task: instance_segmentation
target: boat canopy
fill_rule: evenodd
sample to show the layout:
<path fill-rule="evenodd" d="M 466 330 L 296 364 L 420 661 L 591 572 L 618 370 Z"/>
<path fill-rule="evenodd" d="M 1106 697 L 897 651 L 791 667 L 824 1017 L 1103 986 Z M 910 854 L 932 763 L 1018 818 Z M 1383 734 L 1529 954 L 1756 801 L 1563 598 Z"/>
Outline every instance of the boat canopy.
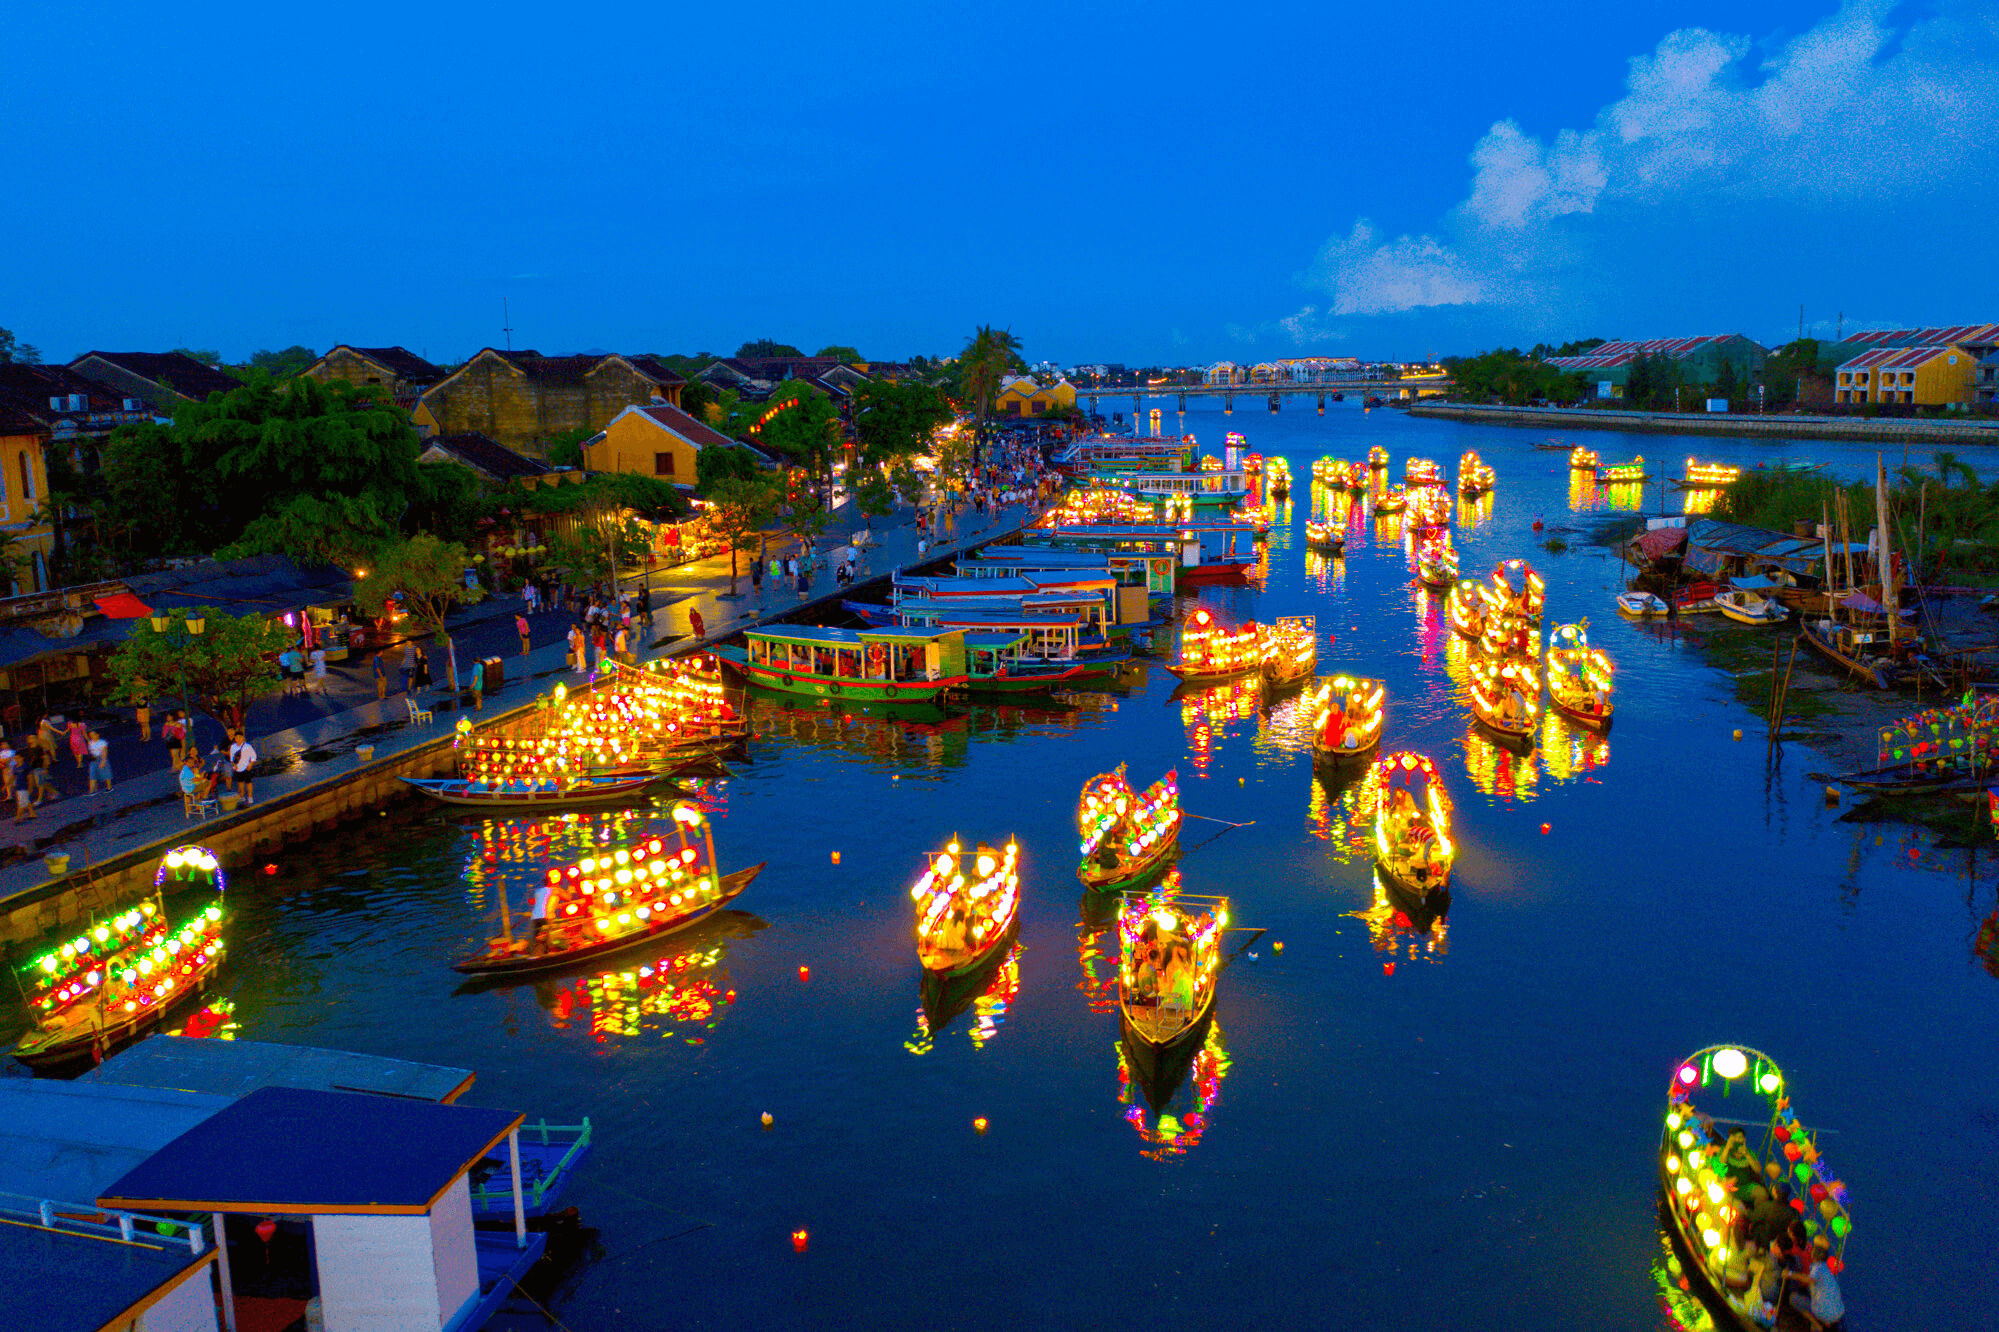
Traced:
<path fill-rule="evenodd" d="M 745 638 L 762 641 L 798 643 L 827 647 L 852 647 L 871 642 L 912 644 L 948 640 L 958 631 L 900 626 L 875 626 L 858 630 L 806 625 L 775 625 L 744 630 Z"/>
<path fill-rule="evenodd" d="M 1742 568 L 1778 568 L 1796 574 L 1813 574 L 1823 562 L 1829 545 L 1834 553 L 1865 557 L 1869 552 L 1866 542 L 1830 543 L 1818 537 L 1801 538 L 1788 534 L 1712 518 L 1691 518 L 1686 527 L 1686 567 L 1702 572 L 1723 573 L 1736 561 Z M 1637 563 L 1633 556 L 1649 554 L 1643 543 L 1656 534 L 1648 531 L 1623 548 L 1627 560 Z"/>
<path fill-rule="evenodd" d="M 1745 574 L 1732 577 L 1730 581 L 1734 588 L 1747 591 L 1764 592 L 1775 588 L 1779 585 L 1772 579 L 1766 576 Z"/>

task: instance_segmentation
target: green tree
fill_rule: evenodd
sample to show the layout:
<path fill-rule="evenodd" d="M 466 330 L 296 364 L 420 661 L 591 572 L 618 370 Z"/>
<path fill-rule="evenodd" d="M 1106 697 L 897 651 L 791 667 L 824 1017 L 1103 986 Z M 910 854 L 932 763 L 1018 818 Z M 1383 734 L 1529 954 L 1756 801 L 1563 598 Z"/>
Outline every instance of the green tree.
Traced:
<path fill-rule="evenodd" d="M 833 358 L 845 363 L 855 364 L 864 362 L 864 359 L 856 348 L 845 345 L 835 344 L 822 347 L 814 355 L 820 358 Z"/>
<path fill-rule="evenodd" d="M 581 469 L 584 464 L 582 444 L 596 433 L 586 426 L 561 431 L 549 438 L 546 450 L 547 460 L 553 467 Z"/>
<path fill-rule="evenodd" d="M 1736 366 L 1732 358 L 1723 357 L 1718 367 L 1712 396 L 1733 401 L 1740 395 L 1740 380 Z"/>
<path fill-rule="evenodd" d="M 1802 395 L 1813 396 L 1812 390 L 1826 383 L 1827 376 L 1819 369 L 1820 341 L 1812 338 L 1802 338 L 1773 352 L 1765 361 L 1761 373 L 1766 405 L 1776 407 L 1790 406 L 1799 402 Z"/>
<path fill-rule="evenodd" d="M 485 596 L 482 588 L 467 585 L 466 571 L 473 562 L 468 549 L 425 533 L 385 544 L 355 583 L 355 601 L 368 616 L 379 619 L 394 604 L 446 651 L 450 678 L 455 685 L 457 677 L 455 646 L 447 631 L 447 616 L 459 606 L 474 604 Z"/>
<path fill-rule="evenodd" d="M 318 359 L 318 354 L 304 345 L 294 345 L 281 350 L 262 349 L 254 352 L 241 368 L 250 371 L 260 371 L 278 380 L 291 378 L 301 373 Z"/>
<path fill-rule="evenodd" d="M 761 471 L 758 462 L 747 448 L 710 446 L 702 448 L 696 458 L 695 495 L 711 499 L 724 481 L 754 477 Z"/>
<path fill-rule="evenodd" d="M 1007 329 L 996 329 L 989 325 L 981 325 L 976 330 L 958 359 L 963 369 L 962 388 L 969 402 L 975 406 L 975 421 L 982 423 L 990 414 L 991 406 L 1008 371 L 1025 371 L 1025 364 L 1019 354 L 1022 343 Z"/>
<path fill-rule="evenodd" d="M 0 364 L 8 363 L 39 364 L 41 360 L 41 353 L 35 346 L 18 341 L 15 334 L 6 328 L 0 328 Z"/>
<path fill-rule="evenodd" d="M 854 394 L 853 415 L 854 426 L 864 459 L 882 462 L 929 453 L 935 430 L 952 419 L 951 407 L 939 390 L 923 384 L 895 384 L 871 381 L 859 386 Z"/>
<path fill-rule="evenodd" d="M 220 367 L 222 362 L 218 351 L 211 349 L 198 349 L 186 347 L 177 347 L 170 350 L 212 367 Z"/>
<path fill-rule="evenodd" d="M 758 441 L 779 457 L 809 471 L 816 481 L 828 477 L 832 453 L 842 437 L 838 411 L 827 397 L 797 379 L 778 385 L 765 409 L 767 417 L 757 434 Z"/>
<path fill-rule="evenodd" d="M 902 459 L 888 466 L 888 479 L 896 494 L 904 503 L 913 507 L 923 502 L 929 491 L 929 476 L 907 459 Z"/>
<path fill-rule="evenodd" d="M 330 563 L 347 568 L 367 565 L 381 546 L 397 536 L 395 522 L 377 508 L 378 497 L 371 494 L 356 496 L 329 494 L 323 496 L 295 495 L 250 521 L 237 540 L 215 552 L 219 558 L 229 559 L 262 554 L 281 554 L 312 563 Z"/>
<path fill-rule="evenodd" d="M 798 357 L 804 355 L 796 347 L 765 338 L 742 343 L 735 354 L 739 358 Z"/>
<path fill-rule="evenodd" d="M 1653 356 L 1641 354 L 1632 361 L 1627 372 L 1624 397 L 1626 404 L 1634 408 L 1645 409 L 1650 407 L 1661 386 Z"/>
<path fill-rule="evenodd" d="M 767 473 L 754 472 L 748 475 L 724 477 L 719 481 L 711 497 L 709 516 L 711 527 L 729 544 L 731 568 L 730 597 L 737 596 L 737 549 L 757 535 L 775 518 L 782 497 L 774 480 Z"/>
<path fill-rule="evenodd" d="M 824 505 L 817 487 L 806 480 L 797 480 L 789 487 L 782 512 L 783 527 L 799 545 L 801 556 L 811 552 L 831 522 L 833 515 Z"/>
<path fill-rule="evenodd" d="M 708 382 L 690 377 L 680 390 L 680 409 L 699 421 L 708 421 L 707 409 L 717 398 L 717 391 Z"/>
<path fill-rule="evenodd" d="M 189 696 L 181 701 L 192 709 L 200 705 L 220 714 L 228 704 L 245 710 L 252 699 L 275 690 L 281 682 L 274 659 L 292 640 L 292 632 L 276 618 L 253 613 L 236 617 L 209 607 L 192 612 L 170 611 L 165 632 L 156 632 L 149 618 L 136 619 L 126 638 L 114 649 L 107 665 L 117 699 L 133 704 L 156 696 L 170 684 L 185 682 Z M 193 617 L 203 620 L 203 633 L 189 634 L 186 622 Z"/>

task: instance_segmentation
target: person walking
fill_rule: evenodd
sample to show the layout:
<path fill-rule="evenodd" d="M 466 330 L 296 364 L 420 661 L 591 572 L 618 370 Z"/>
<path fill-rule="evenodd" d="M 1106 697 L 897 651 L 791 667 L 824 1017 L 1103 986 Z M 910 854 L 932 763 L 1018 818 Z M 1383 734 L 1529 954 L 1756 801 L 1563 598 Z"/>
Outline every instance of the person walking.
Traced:
<path fill-rule="evenodd" d="M 313 687 L 322 692 L 326 690 L 327 674 L 327 655 L 323 644 L 316 643 L 310 654 Z"/>
<path fill-rule="evenodd" d="M 587 653 L 587 642 L 580 624 L 572 623 L 568 633 L 569 665 L 574 672 L 581 673 L 585 672 L 585 660 Z"/>
<path fill-rule="evenodd" d="M 484 660 L 475 657 L 470 672 L 470 685 L 475 710 L 483 711 Z"/>
<path fill-rule="evenodd" d="M 621 625 L 616 629 L 612 644 L 614 660 L 622 664 L 629 664 L 629 639 L 626 629 Z"/>
<path fill-rule="evenodd" d="M 108 744 L 95 729 L 88 732 L 87 749 L 89 756 L 89 781 L 86 794 L 95 794 L 100 781 L 106 794 L 112 791 L 112 777 L 108 757 Z"/>
<path fill-rule="evenodd" d="M 36 805 L 57 799 L 56 793 L 49 779 L 52 759 L 45 748 L 36 745 L 29 749 L 26 756 L 28 783 Z"/>
<path fill-rule="evenodd" d="M 403 668 L 413 675 L 420 655 L 419 650 L 413 639 L 405 642 L 402 660 Z"/>
<path fill-rule="evenodd" d="M 693 635 L 697 640 L 706 639 L 706 630 L 704 620 L 698 609 L 690 609 L 689 620 Z"/>
<path fill-rule="evenodd" d="M 246 806 L 253 803 L 254 793 L 253 769 L 258 760 L 257 752 L 247 740 L 243 731 L 239 730 L 234 733 L 228 757 L 233 775 L 234 785 L 241 795 L 241 803 Z"/>
<path fill-rule="evenodd" d="M 69 723 L 67 731 L 67 742 L 77 768 L 82 771 L 85 766 L 85 757 L 88 746 L 89 733 L 82 720 L 74 720 Z"/>
<path fill-rule="evenodd" d="M 373 668 L 379 701 L 385 700 L 388 693 L 388 675 L 384 662 L 385 653 L 378 652 L 373 659 Z"/>
<path fill-rule="evenodd" d="M 593 645 L 595 652 L 595 659 L 600 670 L 603 666 L 610 643 L 608 632 L 600 620 L 593 633 Z"/>
<path fill-rule="evenodd" d="M 433 675 L 429 654 L 417 649 L 414 677 L 415 687 L 420 690 L 427 690 L 433 685 Z"/>
<path fill-rule="evenodd" d="M 515 626 L 520 640 L 522 657 L 528 655 L 530 650 L 530 624 L 525 614 L 517 614 L 515 618 Z"/>
<path fill-rule="evenodd" d="M 31 770 L 21 754 L 12 748 L 0 748 L 0 760 L 5 762 L 4 780 L 7 793 L 12 797 L 15 807 L 15 824 L 36 818 L 34 796 L 30 776 Z"/>
<path fill-rule="evenodd" d="M 763 585 L 763 563 L 759 560 L 752 560 L 750 571 L 754 597 L 760 604 Z"/>
<path fill-rule="evenodd" d="M 141 742 L 149 742 L 151 738 L 151 710 L 149 697 L 143 696 L 148 693 L 147 686 L 142 683 L 137 687 L 142 696 L 135 705 L 135 717 L 140 733 Z"/>
<path fill-rule="evenodd" d="M 161 728 L 161 733 L 169 752 L 170 766 L 178 766 L 185 743 L 186 727 L 179 709 L 169 709 Z"/>

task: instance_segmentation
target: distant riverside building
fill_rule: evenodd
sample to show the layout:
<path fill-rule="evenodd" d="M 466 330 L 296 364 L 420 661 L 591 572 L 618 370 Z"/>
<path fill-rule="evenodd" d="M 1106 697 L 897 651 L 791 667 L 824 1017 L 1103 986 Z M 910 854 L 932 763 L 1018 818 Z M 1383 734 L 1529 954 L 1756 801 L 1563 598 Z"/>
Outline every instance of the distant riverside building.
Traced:
<path fill-rule="evenodd" d="M 585 471 L 634 473 L 692 488 L 695 482 L 699 452 L 708 448 L 745 447 L 760 463 L 769 460 L 762 452 L 729 438 L 677 407 L 665 404 L 626 407 L 600 434 L 586 441 L 582 449 Z"/>
<path fill-rule="evenodd" d="M 1029 376 L 1014 376 L 1004 381 L 992 405 L 998 414 L 1028 417 L 1042 415 L 1052 411 L 1071 409 L 1075 406 L 1076 394 L 1074 387 L 1061 378 L 1051 385 L 1040 384 Z"/>
<path fill-rule="evenodd" d="M 453 435 L 434 435 L 426 438 L 417 460 L 419 464 L 450 464 L 460 466 L 497 485 L 505 485 L 517 481 L 532 482 L 552 471 L 547 463 L 519 454 L 476 432 Z"/>
<path fill-rule="evenodd" d="M 1205 383 L 1212 385 L 1231 385 L 1247 382 L 1247 370 L 1231 361 L 1224 360 L 1208 367 L 1204 373 Z"/>
<path fill-rule="evenodd" d="M 844 400 L 861 384 L 869 381 L 870 376 L 851 364 L 829 357 L 766 357 L 762 358 L 724 358 L 716 360 L 694 376 L 720 390 L 734 390 L 742 397 L 760 400 L 768 396 L 780 383 L 793 379 L 804 380 L 832 398 Z"/>
<path fill-rule="evenodd" d="M 384 398 L 410 411 L 423 393 L 447 377 L 447 371 L 400 346 L 368 348 L 339 344 L 302 372 L 306 376 L 324 382 L 341 380 L 360 386 L 378 386 Z"/>
<path fill-rule="evenodd" d="M 1663 356 L 1675 362 L 1683 383 L 1690 385 L 1714 384 L 1719 378 L 1724 362 L 1733 366 L 1739 385 L 1752 384 L 1768 354 L 1764 347 L 1739 334 L 1609 341 L 1581 355 L 1548 358 L 1546 364 L 1562 370 L 1581 372 L 1594 386 L 1595 396 L 1603 399 L 1622 397 L 1633 364 L 1642 356 Z"/>
<path fill-rule="evenodd" d="M 1999 324 L 1986 324 L 1860 331 L 1836 341 L 1827 341 L 1820 344 L 1818 365 L 1823 369 L 1833 370 L 1846 364 L 1867 351 L 1885 348 L 1900 348 L 1954 346 L 1970 351 L 1981 357 L 1999 349 Z"/>
<path fill-rule="evenodd" d="M 597 355 L 545 356 L 533 351 L 504 351 L 488 347 L 421 394 L 411 415 L 421 431 L 433 434 L 482 434 L 517 452 L 541 457 L 551 437 L 575 429 L 601 430 L 627 407 L 661 401 L 677 407 L 685 379 L 651 356 Z"/>
<path fill-rule="evenodd" d="M 1974 387 L 1974 401 L 1983 404 L 1999 403 L 1999 351 L 1994 351 L 1984 356 L 1979 362 Z"/>
<path fill-rule="evenodd" d="M 1836 372 L 1835 401 L 1841 404 L 1900 404 L 1924 406 L 1963 405 L 1972 401 L 1980 360 L 1963 346 L 1880 347 L 1869 350 L 1841 365 Z"/>
<path fill-rule="evenodd" d="M 161 415 L 167 415 L 178 402 L 204 402 L 212 392 L 226 393 L 242 385 L 238 379 L 181 353 L 118 352 L 90 351 L 71 361 L 69 368 L 114 391 L 119 397 L 137 400 Z"/>

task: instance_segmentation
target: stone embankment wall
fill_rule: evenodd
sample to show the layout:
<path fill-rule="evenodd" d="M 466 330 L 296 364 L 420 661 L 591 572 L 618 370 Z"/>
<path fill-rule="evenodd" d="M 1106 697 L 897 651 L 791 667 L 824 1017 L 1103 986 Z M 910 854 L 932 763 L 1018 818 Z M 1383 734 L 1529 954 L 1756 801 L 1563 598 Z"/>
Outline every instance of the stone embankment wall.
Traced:
<path fill-rule="evenodd" d="M 1697 434 L 1776 439 L 1812 439 L 1950 444 L 1999 444 L 1999 419 L 1964 420 L 1673 413 L 1587 409 L 1514 407 L 1427 401 L 1406 408 L 1410 415 L 1557 431 L 1586 429 L 1677 434 Z"/>

